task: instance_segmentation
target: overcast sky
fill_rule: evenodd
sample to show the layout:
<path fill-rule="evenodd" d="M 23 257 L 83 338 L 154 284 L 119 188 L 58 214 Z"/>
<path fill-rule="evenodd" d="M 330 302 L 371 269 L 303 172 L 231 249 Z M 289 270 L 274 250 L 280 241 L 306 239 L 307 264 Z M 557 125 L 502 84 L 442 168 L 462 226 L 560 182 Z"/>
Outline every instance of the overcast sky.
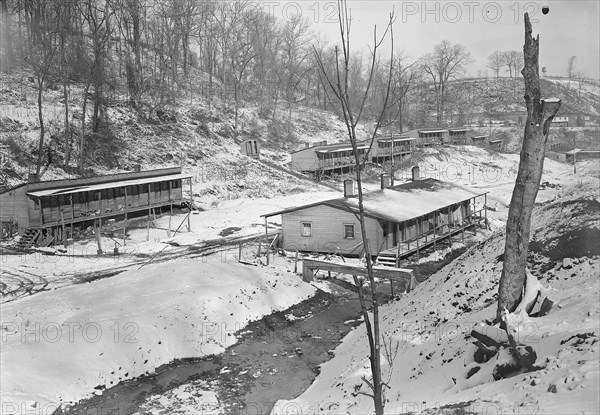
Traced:
<path fill-rule="evenodd" d="M 368 43 L 372 44 L 373 27 L 376 23 L 379 31 L 384 29 L 390 12 L 394 9 L 396 18 L 394 29 L 396 50 L 404 50 L 407 55 L 415 59 L 432 50 L 434 45 L 445 39 L 453 43 L 462 43 L 470 53 L 474 61 L 469 70 L 470 75 L 477 75 L 479 71 L 487 71 L 491 75 L 492 71 L 486 68 L 488 56 L 495 50 L 522 50 L 524 35 L 523 13 L 528 11 L 532 22 L 534 35 L 540 34 L 540 68 L 545 66 L 549 75 L 566 76 L 567 61 L 570 56 L 576 55 L 575 70 L 584 72 L 587 77 L 600 78 L 600 0 L 566 1 L 440 1 L 436 2 L 369 0 L 348 0 L 352 15 L 352 35 L 353 49 L 366 48 Z M 299 10 L 310 20 L 314 30 L 332 43 L 340 42 L 335 0 L 322 0 L 274 1 L 264 0 L 265 8 L 283 18 Z M 543 5 L 549 5 L 549 14 L 542 14 Z"/>

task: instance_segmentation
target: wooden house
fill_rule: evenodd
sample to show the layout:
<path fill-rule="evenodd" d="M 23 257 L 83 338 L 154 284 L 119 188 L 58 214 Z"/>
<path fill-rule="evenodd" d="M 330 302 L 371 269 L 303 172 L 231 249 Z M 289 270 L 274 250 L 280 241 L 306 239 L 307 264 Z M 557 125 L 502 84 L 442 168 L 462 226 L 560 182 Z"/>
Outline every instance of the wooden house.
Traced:
<path fill-rule="evenodd" d="M 239 141 L 240 149 L 242 154 L 252 158 L 259 159 L 260 157 L 260 144 L 258 140 L 253 138 L 249 138 Z"/>
<path fill-rule="evenodd" d="M 353 169 L 355 165 L 355 158 L 351 143 L 328 144 L 324 141 L 320 143 L 291 153 L 291 169 L 302 172 L 338 172 L 349 171 Z M 369 146 L 363 142 L 357 144 L 357 149 L 361 162 L 364 161 Z"/>
<path fill-rule="evenodd" d="M 468 128 L 460 127 L 462 128 L 452 128 L 448 129 L 448 143 L 456 145 L 466 145 L 470 144 L 469 132 L 472 131 Z"/>
<path fill-rule="evenodd" d="M 448 130 L 440 128 L 429 128 L 425 129 L 421 129 L 417 131 L 417 139 L 416 144 L 420 147 L 433 146 L 443 144 L 447 142 L 448 138 Z"/>
<path fill-rule="evenodd" d="M 471 136 L 471 144 L 475 146 L 483 147 L 487 146 L 488 136 L 489 135 L 475 135 Z"/>
<path fill-rule="evenodd" d="M 480 224 L 485 218 L 486 193 L 475 193 L 460 187 L 433 179 L 418 180 L 418 174 L 411 182 L 363 194 L 367 236 L 370 245 L 369 250 L 373 256 L 377 255 L 380 263 L 396 264 L 399 259 L 417 253 L 423 249 L 436 244 L 457 234 L 464 236 L 464 231 Z M 326 253 L 334 253 L 351 256 L 360 256 L 364 253 L 358 216 L 358 199 L 353 190 L 352 180 L 347 180 L 344 184 L 344 197 L 327 200 L 266 214 L 265 218 L 281 215 L 282 223 L 282 245 L 285 250 Z"/>
<path fill-rule="evenodd" d="M 488 141 L 488 145 L 489 149 L 496 151 L 502 151 L 504 148 L 504 140 L 500 139 L 491 139 Z"/>
<path fill-rule="evenodd" d="M 410 154 L 412 150 L 412 144 L 416 139 L 406 134 L 390 134 L 388 135 L 379 135 L 375 137 L 370 153 L 371 161 L 375 163 L 379 163 L 392 159 L 392 153 L 395 160 L 406 156 Z"/>
<path fill-rule="evenodd" d="M 138 171 L 94 177 L 35 182 L 31 181 L 0 192 L 0 218 L 3 223 L 10 223 L 17 226 L 20 234 L 53 234 L 58 239 L 66 238 L 67 228 L 72 235 L 74 226 L 101 226 L 109 219 L 128 219 L 128 217 L 159 211 L 163 208 L 181 204 L 184 200 L 182 188 L 184 180 L 191 179 L 191 175 L 183 174 L 180 167 L 146 171 Z"/>
<path fill-rule="evenodd" d="M 569 117 L 567 116 L 555 116 L 551 122 L 552 127 L 569 127 Z"/>

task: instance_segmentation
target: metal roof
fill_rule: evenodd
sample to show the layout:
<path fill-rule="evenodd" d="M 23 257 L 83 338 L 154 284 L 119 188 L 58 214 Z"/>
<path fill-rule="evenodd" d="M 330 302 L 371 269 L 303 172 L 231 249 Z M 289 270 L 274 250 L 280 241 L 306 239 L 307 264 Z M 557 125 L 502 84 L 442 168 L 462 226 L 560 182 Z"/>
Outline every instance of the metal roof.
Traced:
<path fill-rule="evenodd" d="M 442 133 L 448 130 L 442 129 L 433 129 L 431 130 L 420 130 L 417 132 L 422 133 Z"/>
<path fill-rule="evenodd" d="M 366 215 L 372 217 L 398 223 L 426 215 L 452 205 L 486 194 L 487 192 L 477 193 L 462 187 L 430 178 L 415 181 L 363 194 L 363 206 Z M 269 217 L 314 207 L 320 205 L 324 205 L 354 213 L 358 212 L 358 197 L 342 197 L 287 209 L 263 215 L 263 217 Z"/>
<path fill-rule="evenodd" d="M 347 151 L 351 151 L 354 149 L 351 147 L 342 147 L 344 148 L 332 149 L 326 150 L 328 149 L 320 150 L 315 150 L 315 152 L 322 153 L 330 153 Z M 366 149 L 370 147 L 368 146 L 359 146 L 358 145 L 357 150 Z"/>
<path fill-rule="evenodd" d="M 394 142 L 399 141 L 407 141 L 414 140 L 417 138 L 409 137 L 398 137 L 400 138 L 395 138 L 393 139 Z M 376 141 L 382 142 L 385 142 L 392 141 L 392 139 L 390 138 L 383 138 Z"/>
<path fill-rule="evenodd" d="M 180 173 L 181 174 L 175 174 L 142 178 L 116 181 L 104 183 L 96 184 L 74 186 L 70 186 L 27 192 L 28 195 L 35 197 L 41 197 L 75 193 L 114 188 L 132 185 L 137 185 L 172 180 L 191 178 L 193 175 Z"/>

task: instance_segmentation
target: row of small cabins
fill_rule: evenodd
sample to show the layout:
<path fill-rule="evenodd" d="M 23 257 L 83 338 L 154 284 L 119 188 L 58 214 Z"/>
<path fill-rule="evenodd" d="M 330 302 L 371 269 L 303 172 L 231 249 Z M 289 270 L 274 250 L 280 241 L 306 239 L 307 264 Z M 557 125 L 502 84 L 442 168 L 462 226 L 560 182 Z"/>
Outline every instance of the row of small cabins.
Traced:
<path fill-rule="evenodd" d="M 182 173 L 181 167 L 147 171 L 139 171 L 95 177 L 37 182 L 31 181 L 0 193 L 1 218 L 3 225 L 18 226 L 21 236 L 20 247 L 63 241 L 72 236 L 74 227 L 80 229 L 91 226 L 99 230 L 112 221 L 123 222 L 140 217 L 150 219 L 151 213 L 168 211 L 189 201 L 184 198 L 183 188 L 187 180 L 192 194 L 191 175 Z M 413 181 L 392 187 L 383 175 L 380 190 L 363 194 L 369 250 L 381 264 L 396 265 L 400 259 L 449 239 L 485 222 L 486 193 L 473 192 L 455 185 L 428 178 L 420 181 L 418 168 L 413 168 Z M 265 218 L 282 215 L 282 229 L 280 243 L 285 250 L 330 253 L 352 256 L 364 255 L 358 217 L 358 201 L 352 180 L 344 182 L 344 196 L 267 214 Z"/>
<path fill-rule="evenodd" d="M 489 139 L 487 135 L 473 134 L 472 130 L 465 128 L 438 129 L 419 129 L 400 134 L 377 135 L 372 142 L 368 140 L 357 143 L 357 149 L 361 163 L 381 163 L 393 159 L 400 160 L 410 154 L 415 147 L 425 147 L 443 144 L 462 145 L 473 145 L 486 147 L 498 151 L 503 148 L 503 141 L 499 139 Z M 307 172 L 325 172 L 342 171 L 353 168 L 355 162 L 354 151 L 349 143 L 328 144 L 326 140 L 315 145 L 309 146 L 291 153 L 291 168 L 296 171 Z"/>

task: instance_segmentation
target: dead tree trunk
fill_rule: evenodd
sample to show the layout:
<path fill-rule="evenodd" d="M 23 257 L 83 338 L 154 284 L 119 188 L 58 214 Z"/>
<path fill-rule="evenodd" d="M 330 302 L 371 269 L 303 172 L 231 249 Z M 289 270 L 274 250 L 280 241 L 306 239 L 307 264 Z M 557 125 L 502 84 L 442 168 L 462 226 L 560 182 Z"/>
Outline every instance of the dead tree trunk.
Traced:
<path fill-rule="evenodd" d="M 506 242 L 503 268 L 499 286 L 499 293 L 497 315 L 498 320 L 502 322 L 502 312 L 505 308 L 510 312 L 514 311 L 520 300 L 526 276 L 525 272 L 529 241 L 531 216 L 542 173 L 545 149 L 551 122 L 560 107 L 561 101 L 555 98 L 542 100 L 539 79 L 539 35 L 532 39 L 532 27 L 527 13 L 525 13 L 525 32 L 524 57 L 525 65 L 522 71 L 525 84 L 525 99 L 527 111 L 527 121 L 525 126 L 523 143 L 521 151 L 519 168 L 510 204 L 506 229 Z"/>

